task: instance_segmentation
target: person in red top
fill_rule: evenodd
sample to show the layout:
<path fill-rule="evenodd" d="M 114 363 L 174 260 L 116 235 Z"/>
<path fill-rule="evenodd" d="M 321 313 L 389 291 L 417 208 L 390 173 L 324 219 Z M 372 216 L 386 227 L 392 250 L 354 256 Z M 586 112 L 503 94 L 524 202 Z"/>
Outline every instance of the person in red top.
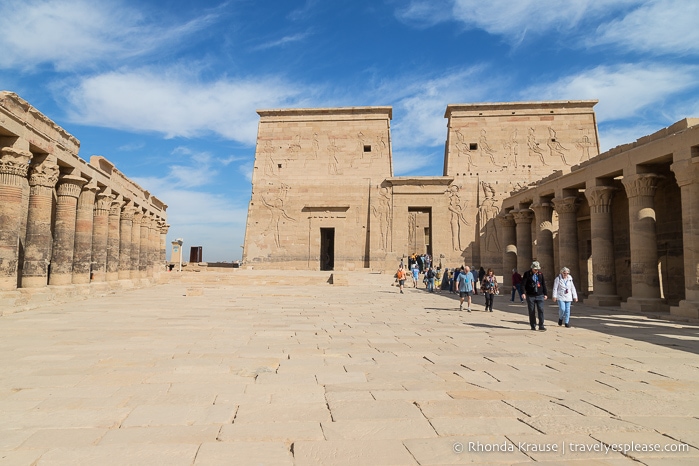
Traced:
<path fill-rule="evenodd" d="M 522 276 L 518 273 L 517 269 L 512 269 L 512 285 L 511 302 L 514 302 L 516 292 L 519 297 L 522 304 L 525 301 L 522 297 L 521 282 L 522 284 Z"/>

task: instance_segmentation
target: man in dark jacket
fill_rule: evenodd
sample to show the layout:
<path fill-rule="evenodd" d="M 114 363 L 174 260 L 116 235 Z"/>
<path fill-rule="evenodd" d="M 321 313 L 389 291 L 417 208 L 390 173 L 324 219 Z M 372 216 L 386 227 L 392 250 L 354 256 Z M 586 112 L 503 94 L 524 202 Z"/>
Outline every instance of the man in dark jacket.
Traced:
<path fill-rule="evenodd" d="M 540 267 L 539 262 L 535 261 L 531 265 L 531 269 L 525 272 L 522 278 L 523 293 L 522 296 L 527 302 L 530 324 L 532 330 L 536 330 L 537 316 L 538 311 L 539 330 L 543 331 L 547 330 L 544 324 L 544 311 L 543 306 L 548 294 L 543 274 L 539 271 Z"/>

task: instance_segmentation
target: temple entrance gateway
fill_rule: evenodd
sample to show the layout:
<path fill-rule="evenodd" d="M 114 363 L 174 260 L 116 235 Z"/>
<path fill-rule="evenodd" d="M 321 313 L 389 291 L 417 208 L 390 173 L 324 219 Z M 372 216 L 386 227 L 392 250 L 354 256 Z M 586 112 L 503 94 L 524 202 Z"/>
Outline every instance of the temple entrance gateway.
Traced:
<path fill-rule="evenodd" d="M 335 228 L 320 228 L 320 270 L 325 271 L 330 271 L 334 270 L 334 254 L 335 232 Z"/>
<path fill-rule="evenodd" d="M 432 255 L 432 207 L 408 207 L 408 253 L 427 254 Z"/>

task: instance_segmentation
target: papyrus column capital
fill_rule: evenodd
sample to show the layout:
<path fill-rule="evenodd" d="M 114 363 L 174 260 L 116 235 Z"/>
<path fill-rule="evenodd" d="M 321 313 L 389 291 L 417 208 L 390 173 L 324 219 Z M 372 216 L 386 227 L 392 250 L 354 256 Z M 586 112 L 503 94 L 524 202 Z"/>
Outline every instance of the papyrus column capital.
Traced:
<path fill-rule="evenodd" d="M 3 147 L 0 151 L 0 185 L 13 186 L 21 186 L 22 179 L 26 178 L 29 166 L 29 162 L 32 157 L 31 152 L 16 149 L 12 147 Z"/>
<path fill-rule="evenodd" d="M 617 191 L 617 188 L 609 186 L 594 186 L 586 189 L 585 194 L 592 213 L 610 213 L 614 193 Z"/>
<path fill-rule="evenodd" d="M 622 182 L 625 188 L 628 198 L 632 198 L 642 196 L 653 197 L 656 191 L 658 182 L 662 177 L 659 175 L 651 173 L 644 173 L 642 174 L 637 174 L 625 176 L 623 177 Z"/>

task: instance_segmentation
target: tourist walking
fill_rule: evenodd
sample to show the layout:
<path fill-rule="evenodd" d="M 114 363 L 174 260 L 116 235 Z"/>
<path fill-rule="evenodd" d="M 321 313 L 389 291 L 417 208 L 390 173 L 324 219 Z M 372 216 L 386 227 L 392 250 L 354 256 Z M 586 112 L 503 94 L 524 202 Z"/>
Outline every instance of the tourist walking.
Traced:
<path fill-rule="evenodd" d="M 497 280 L 495 276 L 492 268 L 489 268 L 481 281 L 481 289 L 485 297 L 485 311 L 493 312 L 493 304 L 494 296 L 499 293 Z"/>
<path fill-rule="evenodd" d="M 406 278 L 406 273 L 402 266 L 401 265 L 396 273 L 396 277 L 399 283 L 400 293 L 403 294 L 403 290 Z"/>
<path fill-rule="evenodd" d="M 434 270 L 432 267 L 428 267 L 426 272 L 425 275 L 427 291 L 430 292 L 434 292 L 435 283 L 435 279 L 436 275 Z"/>
<path fill-rule="evenodd" d="M 571 302 L 573 301 L 577 302 L 578 298 L 575 286 L 573 282 L 573 278 L 570 274 L 570 271 L 567 267 L 563 267 L 554 281 L 552 296 L 554 302 L 558 301 L 559 315 L 558 326 L 565 324 L 566 329 L 570 327 L 569 323 Z"/>
<path fill-rule="evenodd" d="M 514 302 L 515 298 L 515 293 L 519 298 L 521 303 L 525 302 L 522 296 L 522 289 L 521 285 L 522 281 L 522 276 L 518 272 L 516 268 L 512 270 L 512 287 L 511 302 Z"/>
<path fill-rule="evenodd" d="M 417 283 L 418 283 L 419 276 L 419 272 L 420 272 L 418 264 L 414 261 L 411 269 L 413 282 L 414 288 L 418 287 Z"/>
<path fill-rule="evenodd" d="M 458 292 L 458 286 L 459 274 L 460 276 L 462 269 L 463 271 L 463 267 L 462 265 L 461 269 L 457 268 L 454 269 L 453 276 L 452 280 L 453 284 L 451 291 L 454 293 Z"/>
<path fill-rule="evenodd" d="M 544 310 L 543 306 L 548 294 L 543 274 L 540 271 L 540 265 L 538 261 L 532 262 L 530 270 L 526 271 L 522 278 L 524 292 L 522 296 L 527 302 L 530 325 L 532 330 L 536 330 L 537 318 L 538 315 L 538 329 L 545 332 L 546 328 L 544 322 Z"/>
<path fill-rule="evenodd" d="M 467 300 L 467 311 L 471 313 L 471 302 L 474 289 L 474 281 L 472 276 L 470 272 L 470 269 L 467 265 L 466 267 L 462 266 L 460 272 L 458 276 L 458 281 L 457 286 L 459 291 L 460 299 L 460 305 L 459 310 L 462 311 L 463 307 L 464 300 Z"/>

